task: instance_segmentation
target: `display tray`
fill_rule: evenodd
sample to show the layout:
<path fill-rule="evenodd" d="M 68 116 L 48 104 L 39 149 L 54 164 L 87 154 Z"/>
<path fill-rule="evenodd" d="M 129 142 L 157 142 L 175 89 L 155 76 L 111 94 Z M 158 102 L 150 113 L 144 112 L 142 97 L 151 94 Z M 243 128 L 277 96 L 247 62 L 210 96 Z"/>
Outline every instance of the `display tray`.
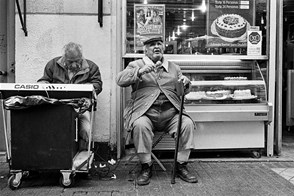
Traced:
<path fill-rule="evenodd" d="M 208 92 L 202 93 L 201 94 L 193 92 L 190 92 L 190 93 L 186 95 L 186 99 L 189 100 L 195 100 L 193 101 L 200 100 L 224 100 L 231 99 L 232 94 L 223 94 L 220 92 L 221 93 L 212 94 L 208 94 Z"/>
<path fill-rule="evenodd" d="M 212 104 L 240 104 L 238 103 L 245 104 L 258 104 L 260 103 L 258 99 L 236 100 L 231 99 L 221 100 L 206 100 L 202 99 L 200 100 L 185 100 L 185 105 L 193 105 Z"/>
<path fill-rule="evenodd" d="M 207 96 L 202 98 L 202 99 L 207 100 L 226 100 L 231 99 L 231 96 L 227 95 L 229 96 L 215 97 L 209 97 Z"/>
<path fill-rule="evenodd" d="M 255 99 L 258 97 L 254 95 L 251 96 L 245 97 L 236 97 L 232 96 L 232 99 L 235 100 L 248 100 Z"/>
<path fill-rule="evenodd" d="M 200 100 L 204 97 L 186 97 L 186 100 L 196 101 L 199 100 Z"/>
<path fill-rule="evenodd" d="M 228 95 L 225 95 L 221 97 L 211 97 L 207 96 L 199 97 L 186 97 L 186 100 L 192 101 L 203 100 L 213 100 L 211 101 L 216 100 L 216 101 L 223 100 L 248 100 L 257 99 L 257 96 L 254 95 L 245 97 L 234 97 L 234 95 L 232 94 Z"/>

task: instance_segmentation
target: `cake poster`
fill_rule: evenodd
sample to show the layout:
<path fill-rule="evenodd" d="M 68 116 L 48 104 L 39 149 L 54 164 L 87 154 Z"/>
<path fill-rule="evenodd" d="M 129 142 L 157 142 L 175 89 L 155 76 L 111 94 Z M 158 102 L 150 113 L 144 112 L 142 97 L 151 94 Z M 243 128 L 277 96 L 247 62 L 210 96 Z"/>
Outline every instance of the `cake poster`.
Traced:
<path fill-rule="evenodd" d="M 143 42 L 147 39 L 151 37 L 157 36 L 161 36 L 164 41 L 165 33 L 165 5 L 155 4 L 135 4 L 134 7 L 134 48 L 136 53 L 143 51 Z"/>
<path fill-rule="evenodd" d="M 247 48 L 247 32 L 250 27 L 254 25 L 255 17 L 255 0 L 209 0 L 207 23 L 207 35 L 211 38 L 207 40 L 207 47 L 211 47 L 240 48 Z"/>

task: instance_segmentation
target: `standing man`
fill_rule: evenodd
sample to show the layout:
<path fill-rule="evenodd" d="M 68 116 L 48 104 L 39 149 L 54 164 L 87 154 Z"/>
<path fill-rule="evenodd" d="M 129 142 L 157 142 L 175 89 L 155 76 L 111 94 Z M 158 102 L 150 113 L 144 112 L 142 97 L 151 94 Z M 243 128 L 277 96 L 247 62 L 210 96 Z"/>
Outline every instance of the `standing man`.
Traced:
<path fill-rule="evenodd" d="M 102 91 L 102 83 L 100 71 L 98 66 L 93 62 L 83 57 L 81 45 L 73 42 L 70 42 L 63 47 L 64 51 L 63 56 L 56 57 L 49 61 L 45 67 L 43 76 L 36 82 L 47 83 L 51 83 L 74 84 L 93 84 L 95 91 L 97 95 Z M 79 133 L 80 139 L 79 146 L 79 150 L 87 149 L 87 144 L 91 128 L 90 125 L 90 114 L 88 110 L 82 114 L 79 114 Z"/>
<path fill-rule="evenodd" d="M 177 129 L 180 106 L 180 98 L 177 94 L 176 89 L 176 82 L 181 81 L 184 83 L 186 95 L 190 90 L 191 84 L 189 79 L 183 75 L 178 65 L 166 61 L 163 56 L 164 48 L 162 37 L 152 37 L 144 42 L 144 48 L 145 56 L 141 59 L 130 62 L 126 68 L 117 75 L 117 84 L 122 87 L 132 86 L 132 91 L 131 100 L 125 109 L 124 113 L 125 125 L 126 129 L 132 131 L 134 143 L 142 168 L 137 180 L 138 185 L 145 185 L 149 184 L 152 173 L 151 153 L 154 133 L 155 130 L 166 131 L 174 138 Z M 191 149 L 195 148 L 195 124 L 184 110 L 183 114 L 178 156 L 176 167 L 176 174 L 183 180 L 187 182 L 194 183 L 198 181 L 196 177 L 189 172 L 186 166 L 188 161 Z"/>

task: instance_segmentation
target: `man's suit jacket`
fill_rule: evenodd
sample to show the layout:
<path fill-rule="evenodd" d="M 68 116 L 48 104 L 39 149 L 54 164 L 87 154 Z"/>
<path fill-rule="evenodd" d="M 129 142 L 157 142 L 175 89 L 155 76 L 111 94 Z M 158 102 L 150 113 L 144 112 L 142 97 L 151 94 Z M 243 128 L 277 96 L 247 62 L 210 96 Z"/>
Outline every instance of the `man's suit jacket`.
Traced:
<path fill-rule="evenodd" d="M 176 84 L 178 80 L 182 75 L 182 73 L 179 66 L 171 62 L 168 63 L 168 72 L 164 69 L 163 69 L 157 73 L 153 71 L 149 73 L 143 75 L 139 78 L 137 74 L 139 69 L 144 66 L 145 63 L 143 59 L 141 59 L 130 62 L 126 68 L 118 74 L 117 79 L 117 84 L 122 87 L 127 87 L 131 85 L 132 89 L 131 99 L 124 110 L 124 116 L 125 126 L 126 130 L 130 130 L 133 122 L 140 117 L 150 108 L 153 103 L 157 98 L 161 92 L 165 94 L 168 99 L 179 112 L 180 109 L 180 98 L 177 93 L 176 88 Z M 183 114 L 187 115 L 187 113 L 183 110 Z M 185 91 L 186 95 L 189 91 Z"/>

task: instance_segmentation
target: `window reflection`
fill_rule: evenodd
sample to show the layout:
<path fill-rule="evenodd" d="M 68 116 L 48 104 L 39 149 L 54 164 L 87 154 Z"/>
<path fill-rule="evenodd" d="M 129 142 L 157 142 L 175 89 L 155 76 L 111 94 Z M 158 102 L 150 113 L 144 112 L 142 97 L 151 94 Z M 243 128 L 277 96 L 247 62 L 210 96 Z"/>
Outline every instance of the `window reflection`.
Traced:
<path fill-rule="evenodd" d="M 167 54 L 208 55 L 220 55 L 224 54 L 239 55 L 247 55 L 247 44 L 241 46 L 242 42 L 238 43 L 238 39 L 225 39 L 224 44 L 218 44 L 219 40 L 212 42 L 212 41 L 216 36 L 209 31 L 212 25 L 212 21 L 209 23 L 214 13 L 210 6 L 221 6 L 217 3 L 225 1 L 211 0 L 142 0 L 127 0 L 126 35 L 126 53 L 143 53 L 143 51 L 137 48 L 135 48 L 134 37 L 136 33 L 134 23 L 135 22 L 134 9 L 134 4 L 150 5 L 159 4 L 165 6 L 165 15 L 164 22 L 165 26 L 164 33 L 166 48 L 165 53 Z M 242 17 L 251 21 L 249 26 L 258 26 L 262 34 L 262 55 L 266 55 L 266 22 L 267 15 L 266 11 L 267 7 L 267 0 L 228 0 L 233 4 L 237 1 L 241 6 L 240 2 L 245 3 L 242 11 L 251 10 L 251 5 L 253 5 L 252 14 L 250 17 L 244 12 L 245 14 L 236 13 L 232 14 L 229 13 L 229 17 L 223 17 L 223 21 L 240 25 L 236 20 L 241 20 Z M 250 4 L 250 9 L 247 10 L 246 3 Z M 235 34 L 240 39 L 241 35 Z M 245 42 L 247 42 L 247 36 Z"/>

